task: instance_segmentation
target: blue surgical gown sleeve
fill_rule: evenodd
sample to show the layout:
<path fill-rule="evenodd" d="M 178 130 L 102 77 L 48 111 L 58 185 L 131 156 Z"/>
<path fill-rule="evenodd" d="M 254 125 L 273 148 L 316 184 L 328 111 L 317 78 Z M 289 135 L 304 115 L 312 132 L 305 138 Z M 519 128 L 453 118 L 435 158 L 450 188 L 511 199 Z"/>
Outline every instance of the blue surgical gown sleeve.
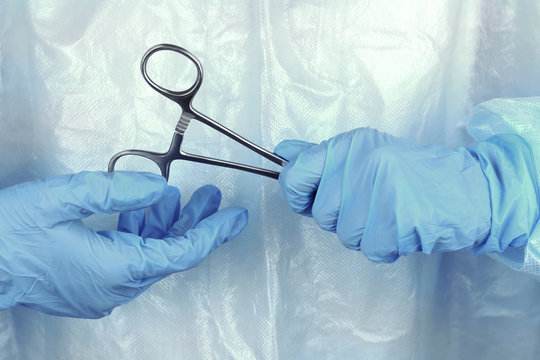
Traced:
<path fill-rule="evenodd" d="M 540 97 L 531 97 L 529 98 L 501 99 L 493 99 L 480 104 L 475 107 L 468 129 L 469 134 L 480 144 L 491 137 L 498 134 L 518 134 L 530 145 L 534 158 L 532 166 L 537 175 L 535 180 L 538 181 L 538 169 L 540 169 Z M 523 246 L 509 246 L 501 252 L 490 252 L 489 255 L 501 261 L 513 269 L 533 274 L 540 275 L 540 226 L 533 224 L 532 229 L 527 239 L 523 239 Z M 496 178 L 498 169 L 489 169 L 492 177 Z M 493 181 L 489 183 L 496 187 L 497 183 Z M 495 195 L 495 189 L 491 187 L 491 193 Z M 495 227 L 500 226 L 495 220 Z M 523 216 L 523 214 L 516 214 L 516 216 Z M 505 211 L 513 211 L 511 208 Z"/>

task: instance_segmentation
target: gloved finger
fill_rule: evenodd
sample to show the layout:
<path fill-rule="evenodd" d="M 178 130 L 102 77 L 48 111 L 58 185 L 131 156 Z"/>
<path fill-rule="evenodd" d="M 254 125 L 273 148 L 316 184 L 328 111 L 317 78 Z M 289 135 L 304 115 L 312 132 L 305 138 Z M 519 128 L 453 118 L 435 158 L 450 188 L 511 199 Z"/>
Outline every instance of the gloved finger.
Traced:
<path fill-rule="evenodd" d="M 137 273 L 132 274 L 133 279 L 140 281 L 147 278 L 159 280 L 163 276 L 191 268 L 202 262 L 207 255 L 221 245 L 237 235 L 247 225 L 248 213 L 246 209 L 239 207 L 231 207 L 220 211 L 208 217 L 186 232 L 184 236 L 174 237 L 169 237 L 162 239 L 147 238 L 141 243 L 141 247 L 133 261 L 139 265 Z M 142 259 L 140 254 L 145 255 Z"/>
<path fill-rule="evenodd" d="M 342 199 L 344 177 L 344 173 L 347 168 L 351 168 L 358 167 L 360 162 L 349 153 L 351 140 L 348 136 L 343 135 L 329 140 L 327 146 L 327 150 L 324 168 L 313 203 L 312 210 L 312 215 L 317 224 L 323 229 L 328 231 L 335 232 Z"/>
<path fill-rule="evenodd" d="M 134 210 L 147 207 L 157 202 L 164 194 L 167 188 L 166 180 L 162 177 L 151 173 L 127 172 L 120 172 L 116 171 L 112 173 L 98 172 L 83 172 L 75 174 L 50 178 L 40 183 L 30 183 L 32 194 L 19 193 L 19 198 L 29 198 L 35 208 L 36 216 L 36 224 L 41 225 L 52 225 L 66 221 L 84 218 L 94 213 L 99 214 L 109 214 Z M 24 192 L 26 188 L 20 187 L 19 191 Z"/>
<path fill-rule="evenodd" d="M 398 256 L 398 230 L 400 225 L 394 215 L 396 210 L 403 207 L 396 195 L 395 187 L 393 182 L 388 181 L 389 177 L 399 175 L 398 168 L 403 166 L 403 154 L 398 147 L 387 146 L 376 149 L 369 154 L 355 172 L 351 172 L 344 182 L 344 189 L 348 189 L 348 195 L 344 193 L 338 220 L 336 233 L 344 246 L 353 250 L 361 250 L 368 259 L 375 262 L 394 262 Z M 354 158 L 349 161 L 357 162 Z M 410 196 L 415 196 L 412 192 Z"/>
<path fill-rule="evenodd" d="M 169 228 L 168 232 L 173 236 L 182 236 L 190 229 L 195 226 L 204 219 L 218 211 L 221 200 L 221 193 L 219 189 L 212 185 L 205 185 L 200 188 L 194 193 L 189 201 L 181 211 L 180 219 Z"/>
<path fill-rule="evenodd" d="M 146 215 L 145 209 L 140 209 L 121 213 L 118 220 L 117 231 L 131 233 L 136 235 L 140 235 L 144 228 Z"/>
<path fill-rule="evenodd" d="M 293 160 L 299 153 L 316 144 L 299 140 L 284 140 L 277 145 L 274 150 L 274 153 L 284 158 L 289 161 Z"/>
<path fill-rule="evenodd" d="M 146 224 L 140 235 L 144 237 L 161 238 L 178 219 L 180 211 L 180 199 L 181 197 L 178 188 L 169 185 L 163 197 L 156 203 L 151 206 L 148 212 Z"/>
<path fill-rule="evenodd" d="M 338 184 L 342 175 L 356 170 L 370 153 L 380 146 L 401 142 L 402 140 L 369 128 L 359 128 L 336 136 L 318 145 L 308 148 L 302 152 L 292 161 L 285 166 L 280 175 L 279 181 L 286 198 L 293 210 L 298 213 L 306 215 L 313 215 L 313 206 L 316 207 L 317 221 L 324 229 L 333 231 L 335 226 L 334 220 L 338 210 L 336 200 L 341 198 L 341 194 L 331 192 L 334 182 Z M 332 185 L 328 187 L 330 192 L 326 192 L 324 178 L 329 179 L 336 178 L 331 181 Z M 345 167 L 345 161 L 349 158 L 354 158 L 355 162 L 349 161 L 350 167 Z M 322 189 L 323 195 L 318 194 Z M 315 206 L 318 202 L 321 206 Z"/>
<path fill-rule="evenodd" d="M 279 182 L 285 197 L 291 208 L 297 213 L 309 216 L 311 215 L 311 209 L 313 202 L 324 168 L 326 156 L 326 147 L 327 143 L 324 142 L 319 145 L 312 146 L 298 154 L 298 156 L 285 165 L 279 176 Z"/>
<path fill-rule="evenodd" d="M 324 172 L 314 199 L 311 212 L 314 220 L 321 229 L 332 232 L 336 231 L 337 222 L 340 211 L 340 208 L 342 196 L 342 177 L 340 173 L 328 173 Z"/>

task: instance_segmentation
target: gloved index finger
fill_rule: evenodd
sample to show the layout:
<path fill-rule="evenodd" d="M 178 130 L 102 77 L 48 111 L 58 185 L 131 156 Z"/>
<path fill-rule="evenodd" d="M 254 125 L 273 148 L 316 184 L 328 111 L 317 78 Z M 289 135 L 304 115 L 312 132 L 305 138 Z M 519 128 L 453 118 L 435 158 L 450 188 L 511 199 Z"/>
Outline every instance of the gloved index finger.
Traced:
<path fill-rule="evenodd" d="M 206 218 L 181 236 L 170 235 L 161 239 L 151 238 L 142 238 L 130 234 L 115 232 L 101 232 L 105 236 L 113 238 L 115 246 L 128 265 L 122 265 L 121 269 L 126 269 L 130 271 L 128 278 L 138 282 L 142 286 L 146 286 L 172 273 L 186 270 L 199 264 L 211 252 L 224 243 L 237 235 L 247 225 L 248 214 L 246 209 L 239 207 L 231 207 L 215 213 Z M 137 251 L 133 251 L 135 245 Z M 139 240 L 137 245 L 135 239 Z"/>
<path fill-rule="evenodd" d="M 181 198 L 179 189 L 173 186 L 168 186 L 168 187 L 163 197 L 149 208 L 147 220 L 143 230 L 140 234 L 143 237 L 162 237 L 178 219 L 180 211 L 180 198 Z"/>
<path fill-rule="evenodd" d="M 205 185 L 198 189 L 193 195 L 181 212 L 179 220 L 169 229 L 169 234 L 173 236 L 182 236 L 190 229 L 209 216 L 217 212 L 219 208 L 221 200 L 221 193 L 219 189 L 212 185 Z"/>
<path fill-rule="evenodd" d="M 98 172 L 83 172 L 75 174 L 50 178 L 40 183 L 32 189 L 39 200 L 34 209 L 37 223 L 45 225 L 53 225 L 60 222 L 84 218 L 92 214 L 109 214 L 134 210 L 147 207 L 158 201 L 164 194 L 167 188 L 167 183 L 165 179 L 158 175 L 147 173 L 116 171 L 112 173 Z"/>

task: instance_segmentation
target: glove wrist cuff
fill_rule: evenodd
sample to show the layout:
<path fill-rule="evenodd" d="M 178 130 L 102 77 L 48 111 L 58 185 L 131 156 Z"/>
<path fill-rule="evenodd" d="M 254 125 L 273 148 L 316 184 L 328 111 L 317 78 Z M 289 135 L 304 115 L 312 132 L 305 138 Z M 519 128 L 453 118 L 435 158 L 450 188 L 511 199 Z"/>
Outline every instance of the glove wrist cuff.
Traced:
<path fill-rule="evenodd" d="M 522 137 L 514 134 L 504 134 L 491 137 L 468 150 L 478 159 L 482 170 L 488 181 L 491 205 L 491 229 L 488 237 L 472 249 L 476 253 L 502 252 L 508 247 L 519 247 L 524 246 L 537 223 L 539 216 L 539 206 L 540 194 L 535 164 L 532 150 Z"/>

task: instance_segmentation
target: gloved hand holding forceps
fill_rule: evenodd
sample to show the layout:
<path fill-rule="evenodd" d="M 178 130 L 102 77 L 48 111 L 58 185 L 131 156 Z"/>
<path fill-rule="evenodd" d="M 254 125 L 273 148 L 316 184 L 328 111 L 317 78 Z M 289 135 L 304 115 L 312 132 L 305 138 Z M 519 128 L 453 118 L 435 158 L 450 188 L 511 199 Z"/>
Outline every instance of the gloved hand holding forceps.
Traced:
<path fill-rule="evenodd" d="M 296 140 L 283 141 L 274 151 L 289 161 L 278 178 L 284 194 L 293 211 L 313 218 L 322 229 L 336 233 L 340 241 L 348 248 L 362 251 L 366 257 L 375 262 L 393 262 L 401 255 L 419 251 L 430 253 L 452 251 L 469 248 L 475 253 L 503 252 L 507 247 L 524 247 L 538 220 L 540 202 L 537 176 L 531 148 L 521 136 L 510 134 L 496 135 L 470 148 L 451 150 L 441 146 L 424 146 L 367 128 L 360 128 L 334 137 L 318 145 Z"/>

